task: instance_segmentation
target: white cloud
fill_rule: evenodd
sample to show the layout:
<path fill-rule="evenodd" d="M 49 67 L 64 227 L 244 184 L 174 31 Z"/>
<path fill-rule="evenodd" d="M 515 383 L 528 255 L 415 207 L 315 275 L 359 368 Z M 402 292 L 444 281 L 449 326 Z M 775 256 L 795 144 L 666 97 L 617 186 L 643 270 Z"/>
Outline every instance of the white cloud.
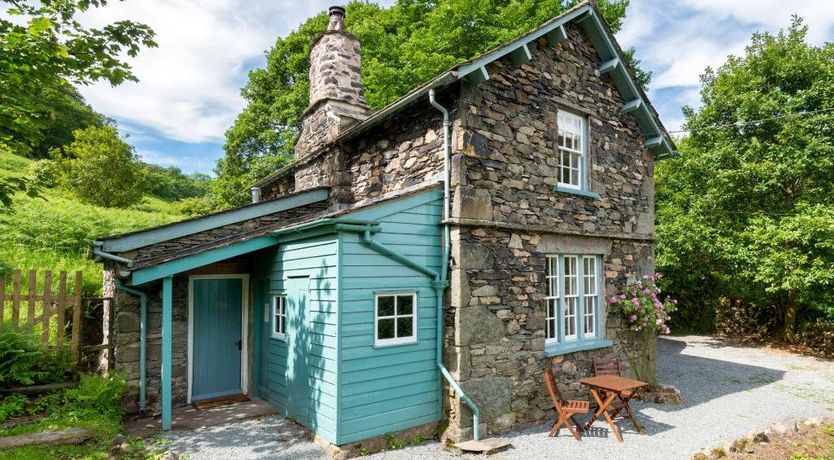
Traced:
<path fill-rule="evenodd" d="M 717 68 L 725 62 L 728 56 L 742 54 L 752 34 L 757 31 L 775 32 L 788 26 L 793 13 L 803 16 L 809 28 L 809 41 L 819 44 L 831 39 L 834 28 L 834 9 L 830 5 L 830 0 L 804 0 L 800 2 L 787 2 L 780 0 L 632 0 L 623 28 L 618 35 L 618 39 L 624 47 L 636 46 L 637 57 L 645 68 L 653 71 L 650 97 L 670 130 L 678 130 L 683 120 L 680 110 L 681 105 L 699 106 L 700 76 L 707 67 Z"/>
<path fill-rule="evenodd" d="M 111 2 L 105 7 L 91 10 L 82 18 L 85 24 L 98 26 L 119 20 L 129 19 L 147 24 L 155 31 L 158 48 L 142 50 L 137 58 L 128 59 L 140 83 L 128 83 L 114 88 L 104 82 L 81 88 L 84 95 L 95 109 L 122 122 L 139 126 L 157 133 L 164 138 L 187 142 L 222 142 L 225 132 L 245 104 L 239 93 L 241 84 L 246 81 L 247 65 L 263 60 L 264 53 L 278 36 L 285 35 L 307 18 L 327 8 L 331 2 L 320 0 L 305 2 L 222 0 L 130 0 L 123 2 Z"/>

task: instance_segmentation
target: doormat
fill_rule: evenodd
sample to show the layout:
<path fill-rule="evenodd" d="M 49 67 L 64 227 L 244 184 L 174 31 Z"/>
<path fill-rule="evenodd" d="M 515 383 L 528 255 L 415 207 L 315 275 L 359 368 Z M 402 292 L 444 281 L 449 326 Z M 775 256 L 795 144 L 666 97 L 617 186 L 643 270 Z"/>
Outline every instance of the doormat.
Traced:
<path fill-rule="evenodd" d="M 196 409 L 202 410 L 230 404 L 249 401 L 250 400 L 246 395 L 239 395 L 227 396 L 223 397 L 196 401 L 191 404 Z"/>

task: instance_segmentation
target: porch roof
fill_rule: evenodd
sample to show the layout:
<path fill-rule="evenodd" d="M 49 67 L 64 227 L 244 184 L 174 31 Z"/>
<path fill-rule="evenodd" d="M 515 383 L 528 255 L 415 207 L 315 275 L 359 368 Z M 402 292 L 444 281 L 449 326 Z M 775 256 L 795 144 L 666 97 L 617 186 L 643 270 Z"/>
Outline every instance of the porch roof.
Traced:
<path fill-rule="evenodd" d="M 271 247 L 287 240 L 335 231 L 338 224 L 372 224 L 372 222 L 350 220 L 350 215 L 356 211 L 392 200 L 406 197 L 427 190 L 439 187 L 437 180 L 406 188 L 379 197 L 363 200 L 343 209 L 327 212 L 314 213 L 303 219 L 257 229 L 256 231 L 218 240 L 181 254 L 172 254 L 163 259 L 133 267 L 130 274 L 130 284 L 136 286 L 167 277 L 217 262 Z"/>

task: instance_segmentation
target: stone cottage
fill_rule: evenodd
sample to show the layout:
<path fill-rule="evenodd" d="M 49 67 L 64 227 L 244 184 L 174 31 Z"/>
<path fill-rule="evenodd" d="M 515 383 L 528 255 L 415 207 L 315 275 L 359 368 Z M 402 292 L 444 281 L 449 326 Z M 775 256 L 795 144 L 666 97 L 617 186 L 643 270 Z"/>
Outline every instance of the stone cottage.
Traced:
<path fill-rule="evenodd" d="M 292 162 L 254 185 L 252 205 L 140 232 L 95 240 L 93 254 L 106 265 L 105 293 L 117 296 L 114 340 L 116 367 L 127 371 L 136 410 L 161 410 L 163 428 L 170 428 L 172 408 L 200 400 L 243 394 L 265 399 L 330 444 L 350 445 L 397 430 L 443 428 L 446 439 L 461 440 L 542 423 L 552 415 L 541 377 L 545 368 L 555 367 L 563 392 L 587 399 L 577 381 L 588 374 L 594 356 L 619 356 L 627 367 L 642 344 L 628 336 L 619 317 L 608 312 L 605 297 L 653 269 L 653 162 L 673 153 L 673 144 L 643 92 L 636 86 L 621 51 L 593 4 L 582 3 L 524 36 L 447 71 L 378 112 L 367 107 L 361 86 L 360 43 L 344 29 L 344 8 L 332 7 L 330 26 L 313 42 L 310 55 L 310 99 Z"/>

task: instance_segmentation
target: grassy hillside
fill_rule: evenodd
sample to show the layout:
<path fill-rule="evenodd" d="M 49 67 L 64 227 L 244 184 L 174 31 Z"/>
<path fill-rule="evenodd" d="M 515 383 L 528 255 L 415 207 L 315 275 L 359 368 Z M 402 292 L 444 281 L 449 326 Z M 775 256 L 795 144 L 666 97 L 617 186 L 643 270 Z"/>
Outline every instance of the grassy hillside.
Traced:
<path fill-rule="evenodd" d="M 184 218 L 173 211 L 170 204 L 157 198 L 147 197 L 140 204 L 128 209 L 103 208 L 83 203 L 69 196 L 59 189 L 43 190 L 41 198 L 31 198 L 22 194 L 15 196 L 11 212 L 4 210 L 0 214 L 0 273 L 7 276 L 7 284 L 13 268 L 47 270 L 82 270 L 84 274 L 84 290 L 89 295 L 100 291 L 102 266 L 86 257 L 91 240 L 98 237 L 138 230 L 179 220 Z M 31 160 L 0 151 L 0 171 L 26 173 L 31 165 Z"/>

